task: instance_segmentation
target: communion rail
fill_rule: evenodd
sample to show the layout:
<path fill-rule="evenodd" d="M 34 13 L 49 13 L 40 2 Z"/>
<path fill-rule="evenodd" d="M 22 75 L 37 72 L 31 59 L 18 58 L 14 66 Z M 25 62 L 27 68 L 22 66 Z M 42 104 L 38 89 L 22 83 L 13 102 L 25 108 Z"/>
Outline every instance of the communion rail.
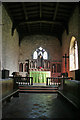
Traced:
<path fill-rule="evenodd" d="M 46 85 L 53 85 L 59 87 L 62 83 L 62 81 L 63 83 L 65 79 L 72 80 L 72 77 L 47 77 Z"/>
<path fill-rule="evenodd" d="M 9 77 L 14 79 L 14 86 L 18 86 L 17 85 L 19 86 L 24 85 L 33 85 L 33 77 Z"/>

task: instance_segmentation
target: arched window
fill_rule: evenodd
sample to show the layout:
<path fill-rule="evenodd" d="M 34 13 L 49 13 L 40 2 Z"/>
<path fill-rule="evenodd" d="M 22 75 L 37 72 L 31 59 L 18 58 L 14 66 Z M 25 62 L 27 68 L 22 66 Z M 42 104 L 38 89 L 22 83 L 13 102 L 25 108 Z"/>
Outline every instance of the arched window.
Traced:
<path fill-rule="evenodd" d="M 46 50 L 41 47 L 40 47 L 37 49 L 36 50 L 33 54 L 33 59 L 37 59 L 39 55 L 40 56 L 41 55 L 45 61 L 46 60 L 48 59 L 48 53 L 45 51 Z"/>
<path fill-rule="evenodd" d="M 45 51 L 43 55 L 43 59 L 47 59 L 48 55 L 47 57 L 47 52 Z"/>
<path fill-rule="evenodd" d="M 69 58 L 70 64 L 69 62 L 70 66 L 70 71 L 75 70 L 79 69 L 78 68 L 78 48 L 76 38 L 73 36 L 71 39 L 70 45 Z"/>
<path fill-rule="evenodd" d="M 33 54 L 33 59 L 37 59 L 37 52 L 36 50 Z"/>

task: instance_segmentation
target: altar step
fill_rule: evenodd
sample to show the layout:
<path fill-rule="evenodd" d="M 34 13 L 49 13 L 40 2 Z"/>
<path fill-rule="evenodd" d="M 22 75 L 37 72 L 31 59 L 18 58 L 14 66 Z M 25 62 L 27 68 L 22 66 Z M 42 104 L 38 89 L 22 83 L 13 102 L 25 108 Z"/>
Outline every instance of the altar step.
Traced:
<path fill-rule="evenodd" d="M 53 87 L 43 86 L 28 86 L 24 87 L 26 86 L 21 87 L 23 86 L 19 87 L 19 92 L 23 92 L 36 93 L 53 93 L 58 91 L 58 88 L 57 87 Z"/>

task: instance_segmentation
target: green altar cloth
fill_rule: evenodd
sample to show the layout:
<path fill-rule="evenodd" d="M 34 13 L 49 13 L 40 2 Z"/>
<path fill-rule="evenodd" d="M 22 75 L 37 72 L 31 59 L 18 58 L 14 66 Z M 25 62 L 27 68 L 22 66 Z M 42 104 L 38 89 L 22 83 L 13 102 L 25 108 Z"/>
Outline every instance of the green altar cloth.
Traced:
<path fill-rule="evenodd" d="M 50 71 L 30 71 L 30 77 L 33 77 L 33 83 L 46 83 L 46 77 L 50 77 Z"/>

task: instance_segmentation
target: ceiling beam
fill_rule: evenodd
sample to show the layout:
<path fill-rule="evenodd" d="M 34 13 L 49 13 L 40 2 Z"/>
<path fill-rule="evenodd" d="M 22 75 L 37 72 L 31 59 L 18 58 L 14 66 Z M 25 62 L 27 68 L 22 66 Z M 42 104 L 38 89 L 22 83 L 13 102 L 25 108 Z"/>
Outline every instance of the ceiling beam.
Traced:
<path fill-rule="evenodd" d="M 58 13 L 58 16 L 62 17 L 61 16 L 65 17 L 69 17 L 71 15 L 68 13 L 63 13 L 65 12 L 61 13 L 62 12 Z"/>
<path fill-rule="evenodd" d="M 59 6 L 59 2 L 57 2 L 56 5 L 55 12 L 54 13 L 53 20 L 57 19 L 56 18 Z"/>
<path fill-rule="evenodd" d="M 55 9 L 52 7 L 45 6 L 47 7 L 43 6 L 43 10 L 48 10 L 51 11 Z"/>
<path fill-rule="evenodd" d="M 22 6 L 24 11 L 25 19 L 28 20 L 28 17 L 26 8 L 24 3 L 22 3 Z M 28 31 L 30 34 L 30 28 L 29 24 L 27 24 Z"/>
<path fill-rule="evenodd" d="M 42 17 L 42 6 L 40 1 L 40 20 Z M 42 26 L 41 28 L 42 25 L 40 21 L 40 32 L 41 34 L 41 30 Z"/>
<path fill-rule="evenodd" d="M 64 9 L 60 7 L 58 11 L 59 12 L 70 13 L 70 10 Z"/>
<path fill-rule="evenodd" d="M 50 15 L 54 13 L 51 11 L 47 11 L 45 10 L 44 9 L 43 14 L 50 14 Z"/>
<path fill-rule="evenodd" d="M 65 1 L 64 4 L 60 4 L 60 7 L 66 9 L 70 10 L 72 5 L 73 7 L 74 5 L 75 4 L 70 2 L 67 6 L 67 3 Z M 76 5 L 76 2 L 75 3 Z"/>
<path fill-rule="evenodd" d="M 51 24 L 63 25 L 63 22 L 53 21 L 42 20 L 38 20 L 36 21 L 24 21 L 19 23 L 19 25 L 30 24 L 42 23 Z"/>
<path fill-rule="evenodd" d="M 28 11 L 36 10 L 40 7 L 36 6 L 31 6 L 33 7 L 29 6 L 27 8 Z"/>
<path fill-rule="evenodd" d="M 29 15 L 36 14 L 40 11 L 34 10 L 36 11 L 28 11 L 28 13 Z"/>
<path fill-rule="evenodd" d="M 13 2 L 8 2 L 8 5 L 10 9 L 14 9 L 19 8 L 21 7 L 19 2 L 15 4 L 15 2 L 11 3 Z"/>
<path fill-rule="evenodd" d="M 59 6 L 59 2 L 58 3 L 57 1 L 56 6 L 54 14 L 53 19 L 55 21 L 57 14 Z M 52 32 L 54 24 L 52 24 L 51 31 Z"/>
<path fill-rule="evenodd" d="M 42 10 L 41 1 L 40 4 L 40 20 L 42 17 Z"/>
<path fill-rule="evenodd" d="M 23 12 L 24 10 L 25 19 L 28 20 L 28 16 L 26 10 L 25 4 L 22 2 Z"/>

